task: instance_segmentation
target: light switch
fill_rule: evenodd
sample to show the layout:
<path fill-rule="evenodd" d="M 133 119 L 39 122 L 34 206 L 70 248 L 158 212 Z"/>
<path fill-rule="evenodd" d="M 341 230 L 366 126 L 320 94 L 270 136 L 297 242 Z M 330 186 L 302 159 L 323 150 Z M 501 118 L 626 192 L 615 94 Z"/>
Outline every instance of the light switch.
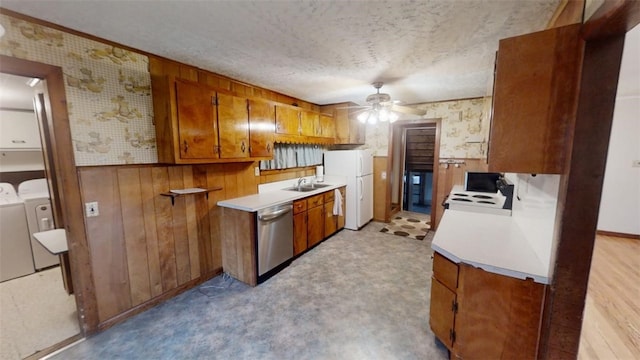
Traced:
<path fill-rule="evenodd" d="M 387 173 L 386 171 L 382 171 L 381 174 L 381 179 L 384 180 L 387 178 Z"/>
<path fill-rule="evenodd" d="M 85 209 L 86 217 L 95 217 L 99 215 L 99 213 L 98 202 L 89 202 L 85 203 Z"/>

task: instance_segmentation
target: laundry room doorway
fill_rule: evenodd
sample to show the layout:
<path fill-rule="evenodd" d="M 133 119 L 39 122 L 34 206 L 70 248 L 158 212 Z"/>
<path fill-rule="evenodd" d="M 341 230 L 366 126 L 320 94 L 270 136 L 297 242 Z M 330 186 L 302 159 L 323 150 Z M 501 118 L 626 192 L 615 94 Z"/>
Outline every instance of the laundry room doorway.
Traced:
<path fill-rule="evenodd" d="M 64 227 L 63 204 L 58 183 L 60 174 L 57 170 L 53 147 L 56 141 L 51 126 L 51 105 L 45 76 L 36 68 L 30 73 L 32 62 L 12 59 L 9 64 L 0 59 L 0 132 L 2 139 L 0 143 L 0 183 L 6 190 L 15 194 L 15 203 L 19 205 L 26 226 L 1 232 L 0 241 L 4 244 L 19 237 L 19 244 L 29 251 L 19 258 L 6 246 L 0 247 L 0 261 L 11 258 L 22 267 L 20 272 L 8 271 L 1 275 L 0 288 L 0 340 L 1 358 L 38 358 L 83 337 L 78 314 L 78 305 L 74 296 L 68 257 L 50 253 L 34 238 L 33 233 Z"/>

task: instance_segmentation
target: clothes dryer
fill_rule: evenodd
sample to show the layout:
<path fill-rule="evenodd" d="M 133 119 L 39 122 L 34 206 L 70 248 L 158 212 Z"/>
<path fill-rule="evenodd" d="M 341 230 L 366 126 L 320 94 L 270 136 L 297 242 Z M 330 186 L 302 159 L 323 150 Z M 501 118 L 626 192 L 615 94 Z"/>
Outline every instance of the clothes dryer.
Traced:
<path fill-rule="evenodd" d="M 30 238 L 23 202 L 16 194 L 15 190 L 12 184 L 8 183 L 0 183 L 0 281 L 4 281 L 30 274 L 35 272 L 31 251 Z"/>
<path fill-rule="evenodd" d="M 50 230 L 55 228 L 53 215 L 47 183 L 46 179 L 26 180 L 18 185 L 18 195 L 24 202 L 33 256 L 33 260 L 36 270 L 38 270 L 55 265 L 59 264 L 59 257 L 52 254 L 45 248 L 33 237 L 33 233 Z"/>

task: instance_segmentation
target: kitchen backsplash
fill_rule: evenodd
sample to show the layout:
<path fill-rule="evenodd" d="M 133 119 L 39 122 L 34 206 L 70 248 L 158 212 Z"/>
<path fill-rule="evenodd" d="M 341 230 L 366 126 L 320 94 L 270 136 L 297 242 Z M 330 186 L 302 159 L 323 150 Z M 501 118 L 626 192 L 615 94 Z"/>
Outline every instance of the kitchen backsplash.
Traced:
<path fill-rule="evenodd" d="M 487 143 L 489 130 L 489 116 L 491 102 L 491 98 L 475 98 L 471 99 L 457 100 L 420 104 L 411 107 L 427 110 L 425 118 L 441 118 L 440 158 L 464 158 L 477 159 L 486 158 Z M 375 156 L 387 156 L 388 149 L 389 127 L 387 123 L 379 123 L 375 125 L 367 125 L 366 132 L 366 144 L 361 147 L 374 150 Z"/>
<path fill-rule="evenodd" d="M 0 15 L 0 22 L 7 31 L 0 41 L 0 53 L 4 55 L 59 66 L 63 69 L 70 124 L 76 166 L 157 163 L 157 156 L 148 60 L 146 56 L 5 15 Z"/>

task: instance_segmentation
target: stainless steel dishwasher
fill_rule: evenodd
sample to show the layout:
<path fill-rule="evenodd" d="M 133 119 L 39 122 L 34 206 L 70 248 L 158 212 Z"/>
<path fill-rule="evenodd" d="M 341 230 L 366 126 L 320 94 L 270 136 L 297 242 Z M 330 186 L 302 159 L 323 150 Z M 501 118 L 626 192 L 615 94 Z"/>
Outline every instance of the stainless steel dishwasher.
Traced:
<path fill-rule="evenodd" d="M 285 264 L 293 258 L 293 218 L 292 203 L 276 206 L 257 211 L 257 249 L 258 255 L 257 259 L 258 277 L 258 282 L 262 282 L 271 275 L 267 273 L 281 265 Z M 274 270 L 273 273 L 277 272 L 279 270 Z"/>

